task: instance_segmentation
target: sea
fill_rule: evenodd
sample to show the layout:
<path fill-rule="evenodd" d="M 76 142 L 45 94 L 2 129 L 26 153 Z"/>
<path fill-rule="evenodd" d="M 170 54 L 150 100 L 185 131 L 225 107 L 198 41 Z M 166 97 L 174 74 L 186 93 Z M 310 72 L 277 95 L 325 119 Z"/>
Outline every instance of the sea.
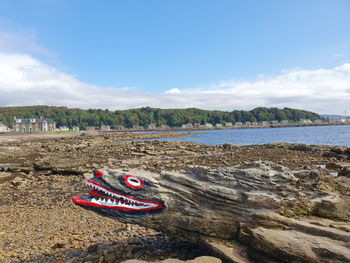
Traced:
<path fill-rule="evenodd" d="M 297 143 L 308 144 L 329 145 L 350 146 L 350 125 L 337 125 L 335 126 L 318 126 L 298 127 L 264 128 L 231 129 L 205 130 L 195 130 L 196 134 L 191 134 L 184 137 L 168 138 L 158 138 L 155 140 L 171 141 L 180 141 L 193 142 L 210 145 L 218 145 L 227 143 L 241 146 L 244 145 L 249 145 L 273 143 L 278 142 Z M 177 131 L 180 133 L 188 133 L 188 131 Z M 148 139 L 143 141 L 153 140 L 155 139 Z"/>

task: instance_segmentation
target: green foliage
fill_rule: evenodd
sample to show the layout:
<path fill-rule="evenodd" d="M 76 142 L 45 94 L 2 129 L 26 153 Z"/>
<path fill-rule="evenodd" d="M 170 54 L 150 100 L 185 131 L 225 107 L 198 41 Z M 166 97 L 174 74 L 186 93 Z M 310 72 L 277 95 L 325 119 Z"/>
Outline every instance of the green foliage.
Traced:
<path fill-rule="evenodd" d="M 14 117 L 21 118 L 37 118 L 41 117 L 53 119 L 57 124 L 58 127 L 63 126 L 78 126 L 83 129 L 88 126 L 94 126 L 109 125 L 112 129 L 121 126 L 129 128 L 135 125 L 146 127 L 153 122 L 158 126 L 165 124 L 171 127 L 178 127 L 186 123 L 197 123 L 201 124 L 210 123 L 212 124 L 230 122 L 261 121 L 282 120 L 297 121 L 301 119 L 309 119 L 313 120 L 322 118 L 318 114 L 307 111 L 287 108 L 282 109 L 274 108 L 266 108 L 262 107 L 256 108 L 250 111 L 236 110 L 231 112 L 221 111 L 212 111 L 193 108 L 183 109 L 163 109 L 146 107 L 135 109 L 111 111 L 107 110 L 97 109 L 81 110 L 83 109 L 69 109 L 65 107 L 41 106 L 26 106 L 22 107 L 0 107 L 0 121 L 11 128 Z"/>

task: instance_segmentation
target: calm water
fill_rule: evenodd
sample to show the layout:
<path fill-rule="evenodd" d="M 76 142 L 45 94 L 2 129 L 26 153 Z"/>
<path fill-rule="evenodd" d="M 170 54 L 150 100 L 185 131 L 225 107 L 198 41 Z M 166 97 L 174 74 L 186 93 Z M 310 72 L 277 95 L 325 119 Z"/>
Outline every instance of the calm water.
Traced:
<path fill-rule="evenodd" d="M 243 129 L 199 131 L 204 133 L 202 134 L 196 134 L 185 137 L 175 138 L 166 138 L 158 139 L 156 140 L 175 141 L 183 141 L 194 142 L 211 145 L 215 145 L 227 143 L 238 145 L 263 144 L 267 143 L 278 142 L 301 143 L 308 144 L 337 145 L 350 146 L 350 125 L 346 125 L 342 126 L 326 126 L 304 127 L 272 128 Z"/>

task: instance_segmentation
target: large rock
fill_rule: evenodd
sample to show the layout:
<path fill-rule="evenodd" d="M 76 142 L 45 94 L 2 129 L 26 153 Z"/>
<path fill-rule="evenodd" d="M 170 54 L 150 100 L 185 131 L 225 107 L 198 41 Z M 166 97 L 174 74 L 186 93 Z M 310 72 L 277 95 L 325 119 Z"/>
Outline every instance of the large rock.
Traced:
<path fill-rule="evenodd" d="M 74 197 L 72 201 L 84 207 L 125 222 L 138 224 L 161 231 L 170 235 L 209 245 L 218 252 L 229 262 L 251 262 L 252 258 L 256 262 L 350 262 L 350 233 L 346 230 L 349 223 L 349 196 L 321 188 L 323 179 L 317 171 L 292 171 L 285 167 L 271 162 L 256 161 L 233 167 L 225 167 L 213 169 L 206 167 L 189 167 L 184 171 L 167 171 L 157 174 L 135 169 L 113 170 L 104 169 L 89 181 L 90 185 L 101 186 L 104 192 L 123 193 L 123 199 L 113 206 L 109 201 L 109 194 L 99 193 L 107 199 L 96 200 L 95 197 Z M 335 227 L 336 223 L 333 219 L 345 221 L 345 228 Z M 328 224 L 318 225 L 318 221 L 322 221 L 322 216 L 329 219 Z M 313 218 L 312 224 L 304 216 L 312 215 L 319 216 Z M 154 206 L 149 206 L 146 202 L 152 202 Z M 215 240 L 216 246 L 209 240 Z M 132 198 L 125 202 L 125 197 Z M 240 249 L 243 244 L 247 249 Z"/>

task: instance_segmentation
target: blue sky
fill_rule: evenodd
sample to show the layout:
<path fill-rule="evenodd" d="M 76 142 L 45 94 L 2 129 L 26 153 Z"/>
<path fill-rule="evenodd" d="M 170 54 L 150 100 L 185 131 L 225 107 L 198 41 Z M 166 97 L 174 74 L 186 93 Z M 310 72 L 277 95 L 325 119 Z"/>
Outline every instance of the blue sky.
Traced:
<path fill-rule="evenodd" d="M 349 62 L 350 58 L 350 1 L 332 0 L 283 1 L 277 0 L 253 1 L 215 0 L 144 0 L 116 1 L 68 0 L 10 0 L 0 2 L 0 50 L 5 54 L 17 54 L 26 55 L 48 67 L 70 76 L 83 83 L 104 88 L 122 88 L 138 92 L 161 94 L 170 90 L 170 94 L 177 94 L 181 91 L 213 87 L 217 89 L 223 83 L 231 84 L 257 81 L 261 78 L 275 78 L 284 72 L 297 69 L 308 70 L 331 69 Z M 258 106 L 252 103 L 246 107 Z M 181 107 L 175 103 L 174 107 Z"/>

